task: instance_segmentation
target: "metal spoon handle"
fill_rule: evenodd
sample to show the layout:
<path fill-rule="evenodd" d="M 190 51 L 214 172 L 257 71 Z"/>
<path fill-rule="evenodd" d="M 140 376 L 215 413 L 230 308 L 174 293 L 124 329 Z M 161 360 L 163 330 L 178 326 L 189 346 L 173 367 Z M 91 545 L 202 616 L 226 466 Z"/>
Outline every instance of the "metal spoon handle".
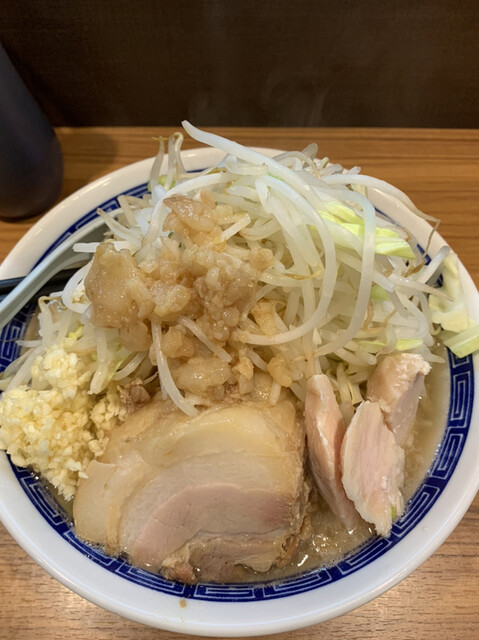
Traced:
<path fill-rule="evenodd" d="M 73 265 L 91 258 L 90 254 L 73 252 L 71 247 L 78 242 L 93 242 L 102 240 L 105 229 L 103 220 L 99 216 L 76 231 L 44 258 L 29 274 L 22 278 L 20 282 L 0 303 L 0 331 L 26 303 L 33 298 L 46 283 L 57 273 Z"/>

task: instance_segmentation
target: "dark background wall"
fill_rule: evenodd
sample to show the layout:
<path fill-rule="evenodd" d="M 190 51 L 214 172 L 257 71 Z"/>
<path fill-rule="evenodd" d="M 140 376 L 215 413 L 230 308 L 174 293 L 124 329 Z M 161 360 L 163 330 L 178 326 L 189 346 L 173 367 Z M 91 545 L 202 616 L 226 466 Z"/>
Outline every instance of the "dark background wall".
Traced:
<path fill-rule="evenodd" d="M 0 4 L 0 39 L 24 80 L 55 125 L 177 125 L 184 116 L 201 125 L 479 127 L 479 0 L 284 0 L 75 0 L 4 0 Z"/>

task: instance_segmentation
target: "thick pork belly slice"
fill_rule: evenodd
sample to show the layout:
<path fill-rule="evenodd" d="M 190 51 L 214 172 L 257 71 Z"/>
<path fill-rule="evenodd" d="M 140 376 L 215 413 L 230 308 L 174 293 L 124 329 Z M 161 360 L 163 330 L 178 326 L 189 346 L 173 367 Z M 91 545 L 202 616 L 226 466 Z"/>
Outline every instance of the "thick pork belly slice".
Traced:
<path fill-rule="evenodd" d="M 346 494 L 341 479 L 341 468 L 340 451 L 345 432 L 345 428 L 343 420 L 331 383 L 326 375 L 318 374 L 311 377 L 307 384 L 307 392 L 305 404 L 305 417 L 308 452 L 312 475 L 319 490 L 331 509 L 348 529 L 354 528 L 360 521 L 358 514 L 353 504 Z"/>
<path fill-rule="evenodd" d="M 155 469 L 148 465 L 135 447 L 129 447 L 128 443 L 154 424 L 171 416 L 173 404 L 163 402 L 158 395 L 151 403 L 130 415 L 123 425 L 113 432 L 106 451 L 100 460 L 93 460 L 86 469 L 89 479 L 80 482 L 73 504 L 73 513 L 76 531 L 81 538 L 104 545 L 110 553 L 119 552 L 119 526 L 124 500 L 140 485 L 155 475 Z"/>
<path fill-rule="evenodd" d="M 195 574 L 192 568 L 201 564 L 201 578 L 205 581 L 223 581 L 251 579 L 243 567 L 248 567 L 259 573 L 266 572 L 271 566 L 271 559 L 272 555 L 281 559 L 276 563 L 283 567 L 291 560 L 298 549 L 299 540 L 297 536 L 290 536 L 286 530 L 282 536 L 276 532 L 259 536 L 250 534 L 216 537 L 210 534 L 199 535 L 185 545 L 177 552 L 165 559 L 162 570 L 165 576 L 187 582 L 194 582 Z M 234 558 L 241 558 L 241 564 L 233 564 Z"/>
<path fill-rule="evenodd" d="M 123 506 L 129 496 L 141 485 L 154 475 L 154 469 L 147 465 L 135 449 L 131 449 L 119 458 L 116 463 L 101 462 L 96 460 L 91 461 L 86 471 L 88 479 L 80 483 L 73 504 L 73 513 L 76 532 L 83 539 L 106 546 L 108 552 L 115 554 L 119 552 L 119 524 L 121 520 Z"/>
<path fill-rule="evenodd" d="M 236 555 L 229 559 L 233 564 L 246 564 L 251 553 L 250 543 L 269 537 L 267 569 L 280 560 L 283 553 L 275 543 L 277 538 L 284 539 L 294 534 L 300 520 L 299 497 L 288 491 L 288 481 L 281 481 L 283 465 L 264 456 L 245 456 L 238 453 L 199 457 L 171 468 L 148 483 L 131 497 L 124 509 L 120 533 L 120 548 L 128 553 L 135 564 L 155 569 L 160 568 L 166 559 L 187 544 L 207 534 L 212 539 L 216 538 L 232 541 L 242 538 L 243 542 L 234 551 Z M 197 560 L 196 568 L 202 571 L 205 567 L 201 555 Z M 205 546 L 204 556 L 211 555 Z M 253 570 L 261 568 L 248 563 Z"/>
<path fill-rule="evenodd" d="M 378 402 L 383 412 L 388 426 L 393 432 L 399 445 L 404 446 L 410 443 L 411 428 L 414 423 L 420 397 L 424 390 L 424 377 L 430 372 L 430 364 L 419 354 L 406 353 L 388 355 L 378 364 L 367 385 L 367 398 L 374 402 Z"/>
<path fill-rule="evenodd" d="M 204 570 L 211 580 L 223 580 L 233 576 L 237 564 L 263 571 L 284 560 L 301 532 L 307 493 L 303 472 L 304 434 L 293 404 L 285 399 L 273 408 L 262 402 L 227 406 L 205 411 L 195 418 L 188 418 L 178 411 L 161 412 L 158 402 L 153 402 L 130 416 L 112 438 L 102 459 L 91 463 L 87 470 L 88 479 L 81 482 L 74 503 L 74 518 L 79 535 L 88 540 L 104 544 L 111 553 L 126 552 L 134 564 L 153 570 L 165 568 L 171 578 L 192 579 Z M 212 562 L 212 549 L 222 548 L 222 562 Z"/>
<path fill-rule="evenodd" d="M 404 478 L 404 451 L 397 443 L 393 434 L 387 427 L 379 404 L 365 401 L 358 408 L 348 428 L 342 444 L 341 456 L 343 473 L 342 480 L 346 494 L 351 499 L 362 518 L 374 525 L 379 535 L 388 536 L 391 530 L 393 519 L 403 513 L 404 503 L 400 489 Z"/>

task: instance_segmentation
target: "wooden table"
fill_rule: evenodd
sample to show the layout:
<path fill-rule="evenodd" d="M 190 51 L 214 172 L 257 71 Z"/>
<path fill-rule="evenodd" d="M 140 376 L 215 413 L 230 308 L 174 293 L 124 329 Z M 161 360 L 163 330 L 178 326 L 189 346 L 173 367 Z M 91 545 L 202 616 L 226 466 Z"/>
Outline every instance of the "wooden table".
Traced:
<path fill-rule="evenodd" d="M 479 279 L 479 131 L 371 129 L 222 129 L 217 131 L 246 144 L 298 150 L 313 140 L 319 144 L 320 153 L 347 166 L 360 165 L 364 172 L 388 180 L 409 193 L 419 207 L 442 220 L 440 231 L 459 254 L 477 284 Z M 279 636 L 298 640 L 315 639 L 361 640 L 368 639 L 397 640 L 430 638 L 449 640 L 479 639 L 479 496 L 452 535 L 427 562 L 397 586 L 374 601 L 346 615 L 319 625 Z M 172 633 L 156 630 L 122 619 L 91 604 L 65 588 L 48 575 L 21 550 L 2 527 L 0 531 L 0 639 L 35 640 L 112 640 L 116 639 L 157 640 L 180 637 Z M 134 161 L 153 155 L 157 146 L 151 137 L 170 133 L 170 129 L 148 128 L 110 128 L 76 129 L 62 128 L 57 131 L 64 152 L 65 172 L 62 198 L 98 177 Z M 35 221 L 35 220 L 12 223 L 0 221 L 0 260 Z M 197 145 L 186 140 L 185 148 Z"/>

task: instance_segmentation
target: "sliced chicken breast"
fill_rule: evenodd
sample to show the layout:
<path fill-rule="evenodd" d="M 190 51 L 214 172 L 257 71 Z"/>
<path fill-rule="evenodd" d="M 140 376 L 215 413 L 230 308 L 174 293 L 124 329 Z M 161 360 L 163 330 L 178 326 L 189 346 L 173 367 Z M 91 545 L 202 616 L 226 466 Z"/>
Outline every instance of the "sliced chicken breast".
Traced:
<path fill-rule="evenodd" d="M 332 387 L 328 377 L 322 373 L 311 377 L 307 384 L 307 392 L 305 404 L 305 418 L 309 458 L 312 475 L 319 490 L 331 509 L 348 529 L 354 528 L 359 522 L 359 517 L 354 505 L 346 494 L 341 479 L 341 464 L 340 453 L 345 431 L 343 419 Z"/>
<path fill-rule="evenodd" d="M 347 430 L 341 449 L 342 481 L 346 493 L 363 519 L 373 524 L 379 535 L 388 536 L 391 530 L 393 520 L 404 512 L 404 501 L 400 490 L 404 477 L 404 451 L 397 443 L 394 435 L 387 427 L 379 403 L 365 401 L 358 408 Z"/>
<path fill-rule="evenodd" d="M 405 353 L 387 355 L 377 366 L 367 385 L 367 398 L 374 402 L 378 402 L 383 412 L 388 426 L 394 434 L 399 445 L 404 446 L 409 444 L 412 427 L 414 423 L 420 397 L 424 390 L 424 378 L 430 371 L 430 365 L 420 354 Z"/>

